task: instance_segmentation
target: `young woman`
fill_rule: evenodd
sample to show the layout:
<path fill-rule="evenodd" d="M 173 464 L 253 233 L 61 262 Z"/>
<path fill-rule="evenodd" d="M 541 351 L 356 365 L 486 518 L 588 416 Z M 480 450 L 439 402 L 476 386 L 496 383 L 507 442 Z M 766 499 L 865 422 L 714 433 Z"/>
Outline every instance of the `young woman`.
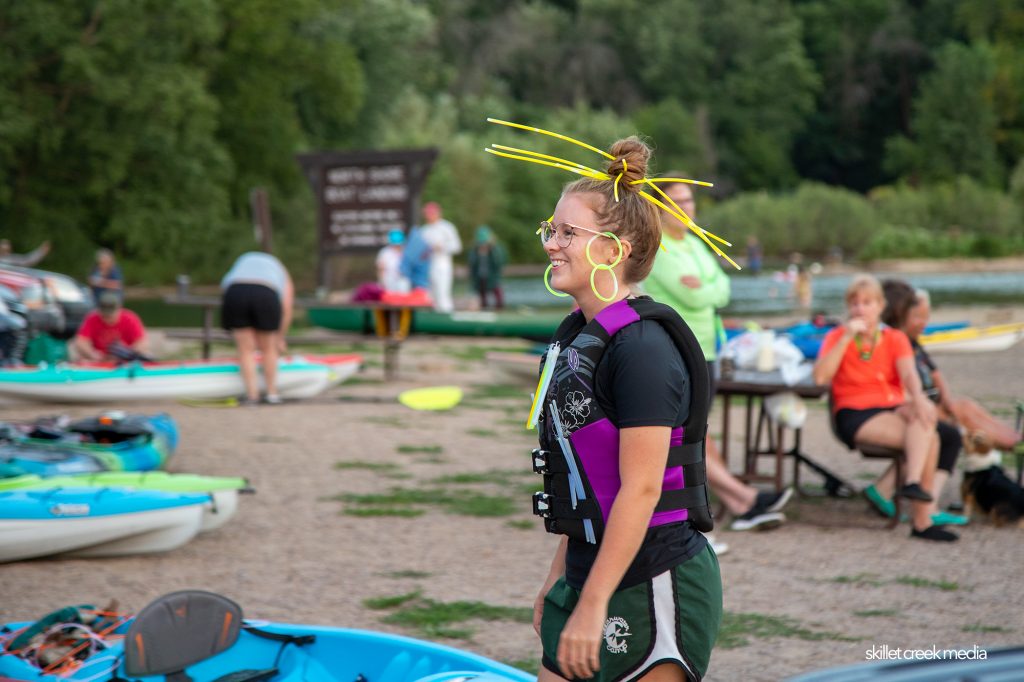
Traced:
<path fill-rule="evenodd" d="M 571 296 L 579 307 L 556 332 L 557 354 L 549 390 L 540 391 L 540 449 L 535 452 L 535 468 L 545 475 L 545 492 L 535 497 L 535 507 L 550 532 L 565 533 L 535 603 L 534 625 L 544 645 L 540 681 L 588 678 L 599 680 L 700 680 L 706 671 L 721 618 L 721 581 L 717 559 L 703 536 L 693 526 L 707 500 L 703 484 L 703 443 L 708 405 L 706 366 L 696 340 L 674 310 L 645 298 L 633 298 L 629 288 L 649 274 L 661 237 L 658 210 L 639 193 L 651 150 L 635 137 L 613 144 L 606 174 L 620 181 L 583 178 L 566 186 L 550 220 L 542 224 L 541 237 L 549 260 L 550 287 Z"/>
<path fill-rule="evenodd" d="M 825 337 L 814 368 L 814 379 L 818 384 L 832 384 L 832 399 L 837 435 L 851 450 L 859 442 L 904 449 L 906 457 L 906 483 L 896 494 L 913 501 L 911 537 L 937 541 L 953 541 L 959 537 L 932 522 L 934 481 L 939 445 L 936 429 L 936 412 L 933 404 L 924 393 L 914 365 L 913 351 L 905 334 L 880 323 L 885 303 L 881 286 L 876 279 L 868 275 L 860 275 L 853 279 L 846 292 L 847 321 L 834 329 Z"/>

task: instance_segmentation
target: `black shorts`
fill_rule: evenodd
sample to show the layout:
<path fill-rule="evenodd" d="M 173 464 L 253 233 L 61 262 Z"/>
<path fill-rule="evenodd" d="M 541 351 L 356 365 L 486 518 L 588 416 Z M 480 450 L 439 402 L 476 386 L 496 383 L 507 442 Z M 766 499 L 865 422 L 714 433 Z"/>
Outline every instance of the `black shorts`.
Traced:
<path fill-rule="evenodd" d="M 248 328 L 267 332 L 279 330 L 282 318 L 282 308 L 279 296 L 271 287 L 253 283 L 236 283 L 230 285 L 223 295 L 221 310 L 221 321 L 223 329 L 230 330 Z"/>
<path fill-rule="evenodd" d="M 877 414 L 896 410 L 897 406 L 892 407 L 874 408 L 859 410 L 844 408 L 838 410 L 835 415 L 836 434 L 842 442 L 846 444 L 851 450 L 856 448 L 854 439 L 857 432 L 861 426 Z"/>

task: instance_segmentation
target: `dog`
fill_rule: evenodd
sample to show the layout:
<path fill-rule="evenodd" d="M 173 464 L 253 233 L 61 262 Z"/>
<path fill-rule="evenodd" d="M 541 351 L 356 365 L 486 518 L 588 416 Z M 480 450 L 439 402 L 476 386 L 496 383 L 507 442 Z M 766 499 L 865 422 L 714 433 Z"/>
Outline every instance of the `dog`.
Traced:
<path fill-rule="evenodd" d="M 1001 453 L 993 448 L 991 438 L 983 432 L 976 431 L 964 434 L 964 471 L 961 493 L 964 504 L 964 513 L 972 517 L 976 511 L 987 517 L 992 524 L 998 527 L 1014 525 L 1024 530 L 1024 489 L 1008 476 L 1000 465 Z"/>

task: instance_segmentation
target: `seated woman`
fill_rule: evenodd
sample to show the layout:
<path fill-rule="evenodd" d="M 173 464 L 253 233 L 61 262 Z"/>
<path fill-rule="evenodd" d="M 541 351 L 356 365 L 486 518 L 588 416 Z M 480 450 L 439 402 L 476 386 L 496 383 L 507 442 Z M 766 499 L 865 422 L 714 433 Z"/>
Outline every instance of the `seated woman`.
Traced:
<path fill-rule="evenodd" d="M 939 403 L 939 394 L 933 379 L 933 367 L 930 359 L 916 340 L 927 322 L 927 316 L 921 320 L 917 311 L 918 291 L 902 280 L 886 280 L 882 284 L 886 305 L 881 318 L 885 324 L 906 334 L 914 351 L 915 366 L 925 394 L 935 403 Z M 934 487 L 937 496 L 942 491 L 952 472 L 962 447 L 961 432 L 954 420 L 940 409 L 936 427 L 939 440 L 939 452 Z M 895 485 L 894 470 L 891 466 L 878 481 L 865 490 L 865 494 L 881 514 L 891 517 L 896 511 L 891 499 Z M 937 511 L 932 517 L 935 523 L 961 525 L 968 523 L 967 517 Z"/>
<path fill-rule="evenodd" d="M 814 380 L 820 384 L 832 384 L 832 399 L 837 436 L 852 450 L 859 441 L 904 450 L 906 458 L 906 483 L 896 494 L 911 500 L 913 504 L 911 537 L 937 541 L 955 541 L 959 536 L 932 522 L 934 481 L 939 445 L 936 429 L 936 409 L 924 393 L 914 365 L 913 352 L 906 334 L 882 325 L 880 319 L 884 304 L 882 288 L 876 279 L 868 275 L 856 276 L 847 289 L 845 297 L 849 319 L 826 336 L 814 368 Z"/>
<path fill-rule="evenodd" d="M 998 420 L 971 398 L 953 395 L 945 379 L 939 371 L 931 357 L 918 340 L 924 332 L 932 315 L 932 304 L 927 291 L 920 289 L 911 289 L 913 299 L 908 302 L 906 314 L 902 320 L 894 319 L 893 326 L 903 331 L 910 340 L 919 373 L 926 392 L 939 407 L 939 419 L 952 424 L 961 426 L 969 431 L 982 431 L 992 439 L 992 445 L 998 450 L 1016 450 L 1024 441 L 1024 434 L 1018 433 L 1010 425 Z M 904 282 L 892 281 L 886 283 L 886 298 L 890 289 L 902 291 L 911 287 Z"/>

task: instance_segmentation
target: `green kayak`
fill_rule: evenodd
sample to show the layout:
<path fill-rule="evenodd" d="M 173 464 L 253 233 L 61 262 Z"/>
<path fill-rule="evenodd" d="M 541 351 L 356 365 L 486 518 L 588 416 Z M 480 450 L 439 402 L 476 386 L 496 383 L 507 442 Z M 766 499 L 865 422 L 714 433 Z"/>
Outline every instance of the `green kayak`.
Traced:
<path fill-rule="evenodd" d="M 204 511 L 201 532 L 220 528 L 237 510 L 237 497 L 239 492 L 253 492 L 246 479 L 239 477 L 218 477 L 181 473 L 170 473 L 162 471 L 140 472 L 122 472 L 112 471 L 76 475 L 45 477 L 26 475 L 0 478 L 0 493 L 18 490 L 33 490 L 63 488 L 123 488 L 178 493 L 210 493 L 212 502 Z"/>
<path fill-rule="evenodd" d="M 413 309 L 410 333 L 463 336 L 491 336 L 521 338 L 539 342 L 548 342 L 568 311 L 460 311 L 444 313 L 426 309 Z M 307 308 L 309 320 L 314 325 L 337 331 L 350 331 L 372 334 L 375 330 L 374 307 L 322 306 Z"/>

